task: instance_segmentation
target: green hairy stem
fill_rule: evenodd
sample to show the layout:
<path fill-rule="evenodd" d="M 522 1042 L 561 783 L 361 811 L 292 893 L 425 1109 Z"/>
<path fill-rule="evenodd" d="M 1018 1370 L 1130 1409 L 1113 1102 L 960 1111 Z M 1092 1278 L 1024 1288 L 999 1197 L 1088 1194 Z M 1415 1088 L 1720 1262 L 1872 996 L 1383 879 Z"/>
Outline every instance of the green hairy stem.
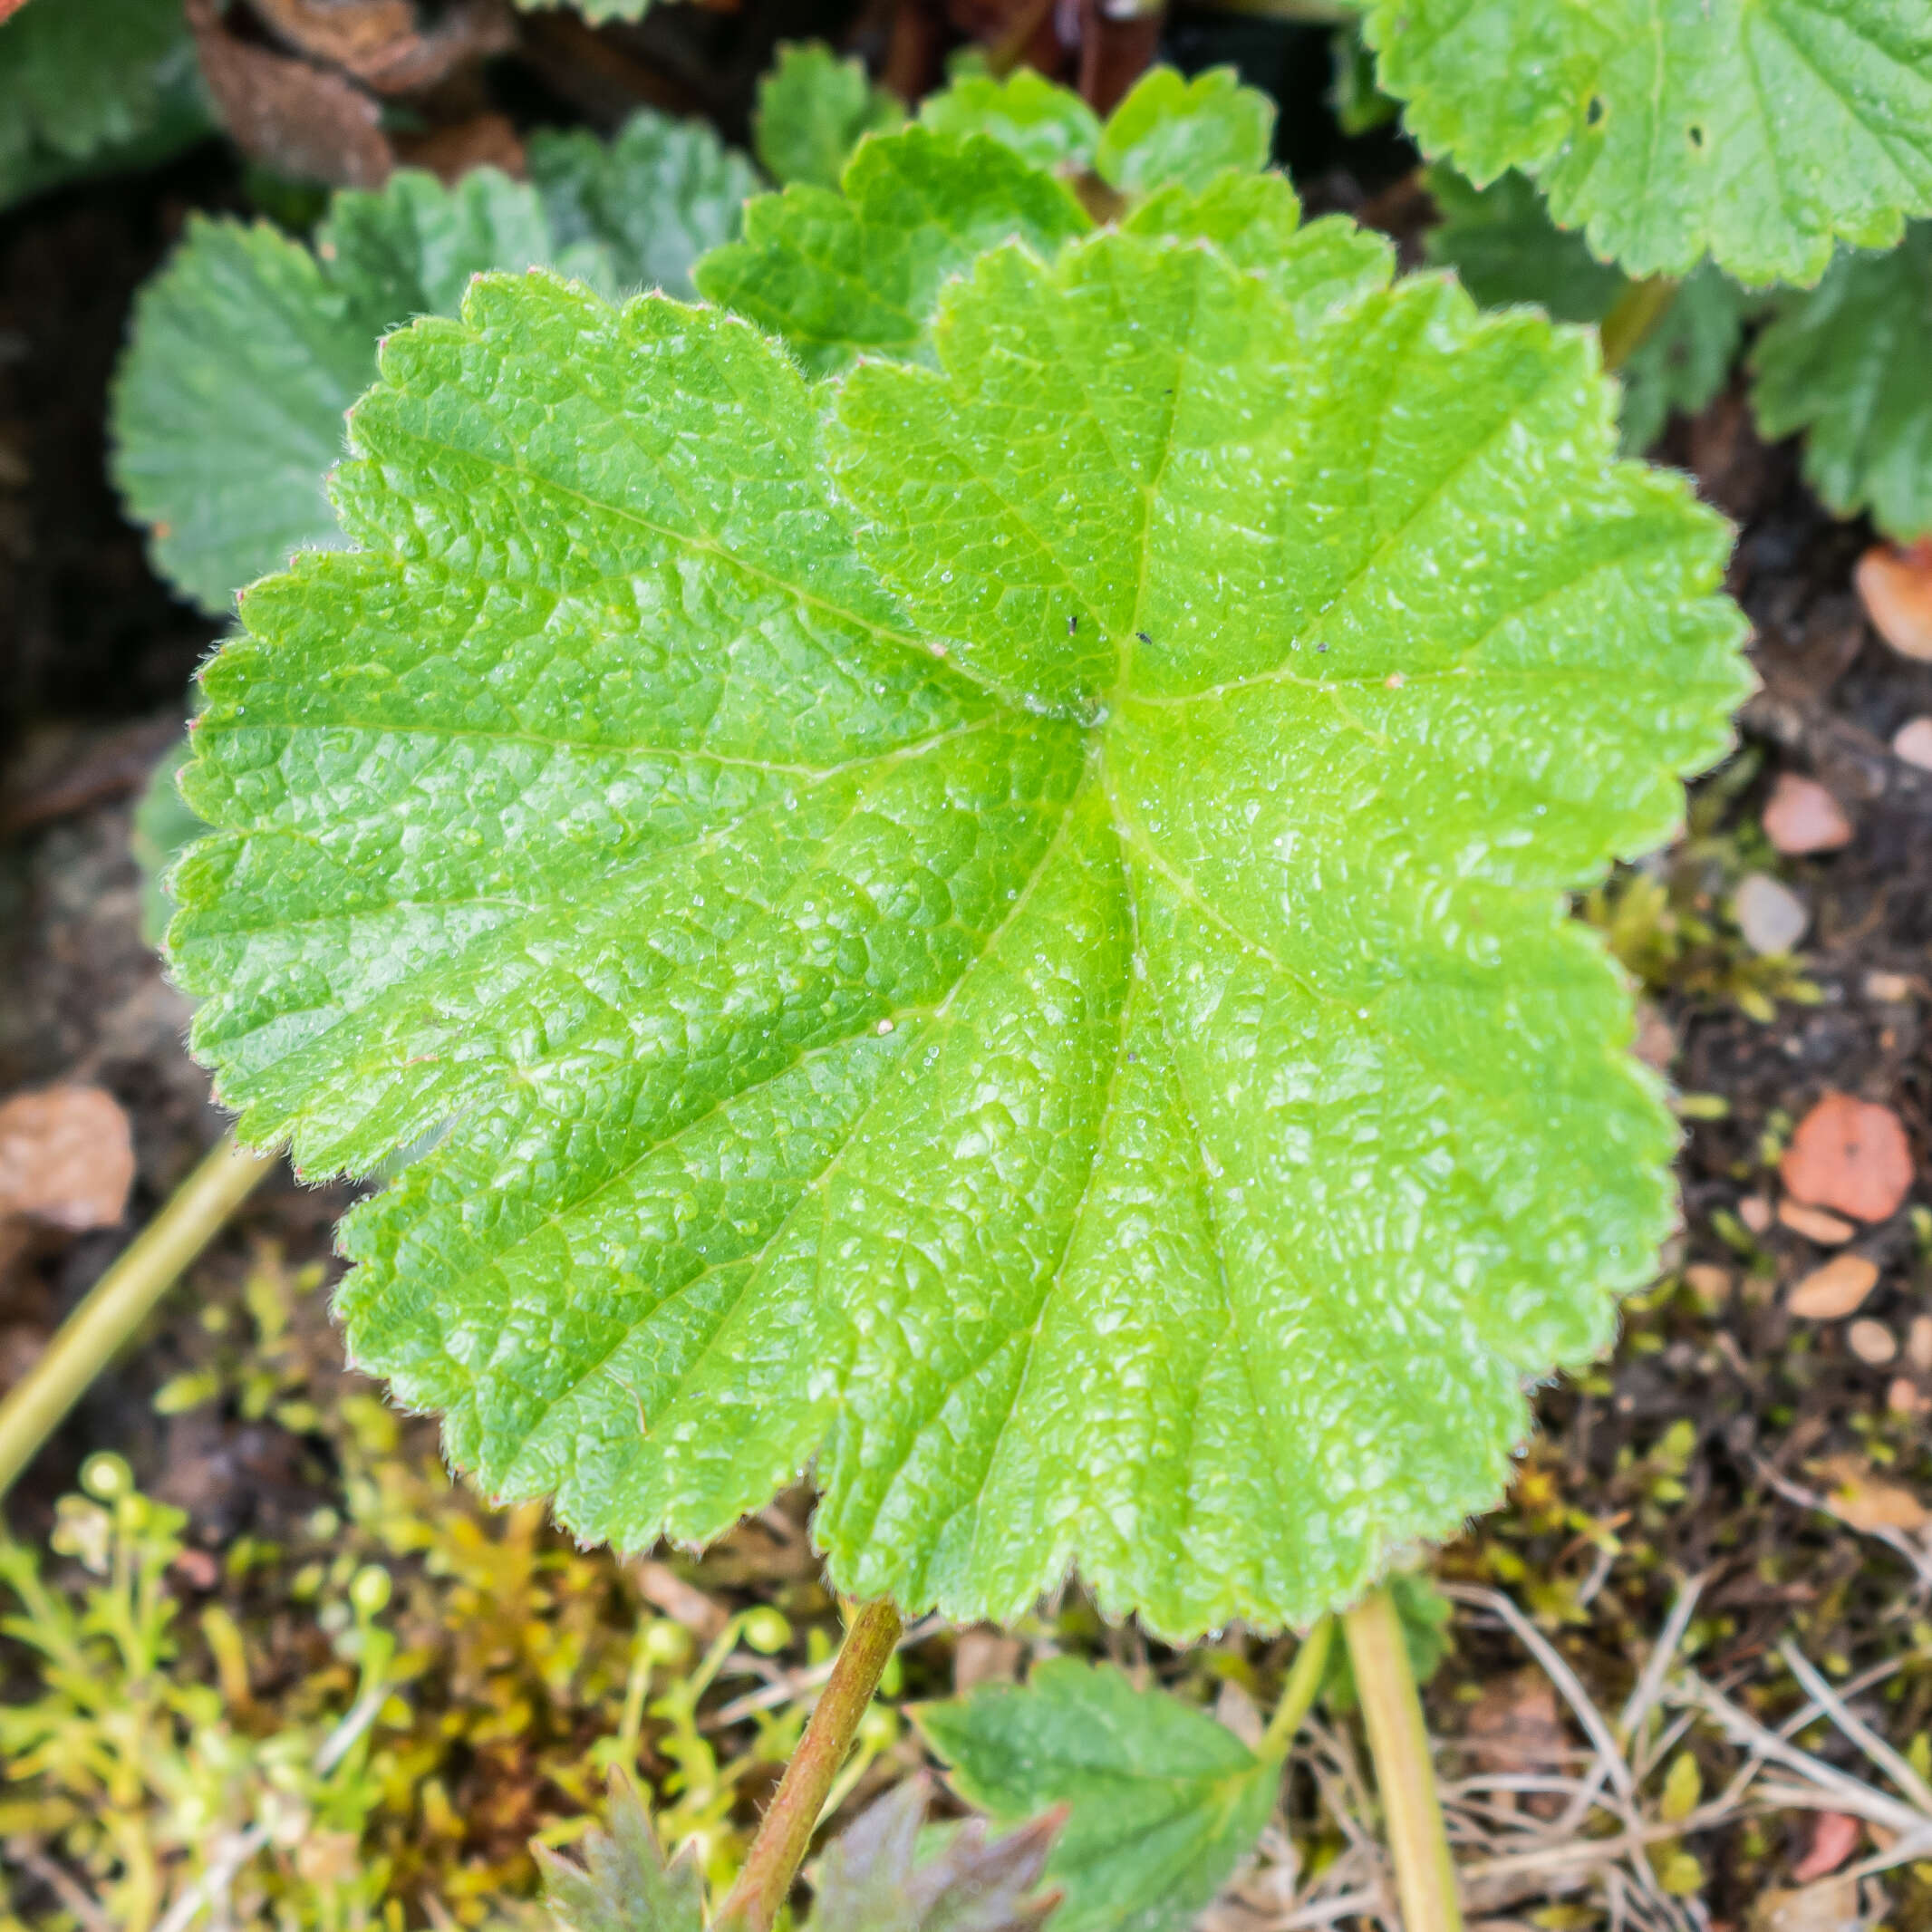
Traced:
<path fill-rule="evenodd" d="M 762 1821 L 745 1866 L 722 1910 L 719 1932 L 770 1932 L 810 1844 L 828 1792 L 848 1754 L 861 1722 L 903 1628 L 901 1617 L 890 1602 L 880 1599 L 856 1611 L 832 1676 Z"/>

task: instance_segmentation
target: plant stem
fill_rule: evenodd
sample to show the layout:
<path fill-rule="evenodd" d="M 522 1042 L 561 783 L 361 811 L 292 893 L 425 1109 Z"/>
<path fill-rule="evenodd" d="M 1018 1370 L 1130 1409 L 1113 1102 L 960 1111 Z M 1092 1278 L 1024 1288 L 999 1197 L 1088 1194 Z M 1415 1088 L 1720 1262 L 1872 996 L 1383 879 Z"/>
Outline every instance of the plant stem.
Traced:
<path fill-rule="evenodd" d="M 1297 1652 L 1288 1677 L 1257 1752 L 1262 1759 L 1285 1757 L 1321 1686 L 1332 1645 L 1335 1618 L 1325 1614 L 1310 1629 Z"/>
<path fill-rule="evenodd" d="M 1676 298 L 1679 285 L 1669 277 L 1655 276 L 1631 284 L 1618 299 L 1599 327 L 1603 367 L 1613 372 L 1625 365 L 1660 324 Z"/>
<path fill-rule="evenodd" d="M 1425 1724 L 1396 1606 L 1386 1588 L 1377 1589 L 1345 1615 L 1345 1627 L 1355 1680 L 1369 1738 L 1405 1932 L 1462 1932 L 1455 1875 L 1436 1792 Z"/>
<path fill-rule="evenodd" d="M 883 1598 L 863 1607 L 853 1618 L 832 1674 L 759 1828 L 743 1870 L 722 1908 L 718 1932 L 769 1932 L 810 1845 L 829 1791 L 848 1753 L 878 1682 L 903 1631 L 902 1620 L 894 1606 Z"/>
<path fill-rule="evenodd" d="M 0 1498 L 116 1351 L 275 1164 L 278 1156 L 243 1149 L 230 1133 L 201 1162 L 67 1319 L 43 1354 L 0 1403 Z"/>

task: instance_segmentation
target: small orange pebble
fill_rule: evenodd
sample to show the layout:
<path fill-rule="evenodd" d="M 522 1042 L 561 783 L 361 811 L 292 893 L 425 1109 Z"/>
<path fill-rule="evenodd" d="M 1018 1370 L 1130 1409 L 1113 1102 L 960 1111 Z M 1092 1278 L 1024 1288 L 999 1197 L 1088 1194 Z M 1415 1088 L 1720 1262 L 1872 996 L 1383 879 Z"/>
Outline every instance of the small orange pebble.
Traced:
<path fill-rule="evenodd" d="M 1903 549 L 1881 543 L 1865 552 L 1854 572 L 1854 584 L 1869 620 L 1888 644 L 1906 657 L 1932 662 L 1932 539 L 1923 539 Z"/>
<path fill-rule="evenodd" d="M 1762 815 L 1763 828 L 1775 849 L 1784 855 L 1794 856 L 1840 850 L 1850 843 L 1855 828 L 1833 795 L 1815 780 L 1787 773 L 1780 775 Z"/>
<path fill-rule="evenodd" d="M 1853 1223 L 1822 1210 L 1807 1206 L 1787 1198 L 1779 1204 L 1776 1220 L 1785 1228 L 1821 1246 L 1838 1246 L 1850 1240 L 1857 1231 Z"/>
<path fill-rule="evenodd" d="M 1858 1254 L 1840 1254 L 1802 1278 L 1792 1289 L 1785 1303 L 1790 1313 L 1805 1319 L 1835 1320 L 1853 1313 L 1863 1303 L 1879 1280 L 1877 1264 Z"/>
<path fill-rule="evenodd" d="M 1881 1322 L 1866 1318 L 1852 1322 L 1847 1331 L 1847 1342 L 1853 1355 L 1869 1366 L 1879 1367 L 1890 1363 L 1898 1355 L 1898 1340 L 1893 1332 Z"/>

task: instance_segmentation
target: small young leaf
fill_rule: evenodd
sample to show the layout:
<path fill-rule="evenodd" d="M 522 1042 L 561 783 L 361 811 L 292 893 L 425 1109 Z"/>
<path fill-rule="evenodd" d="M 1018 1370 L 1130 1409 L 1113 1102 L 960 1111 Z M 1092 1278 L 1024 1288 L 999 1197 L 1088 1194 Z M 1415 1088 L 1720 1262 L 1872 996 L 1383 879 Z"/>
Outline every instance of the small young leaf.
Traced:
<path fill-rule="evenodd" d="M 1406 125 L 1430 156 L 1445 154 L 1478 185 L 1517 167 L 1537 178 L 1560 226 L 1587 228 L 1591 249 L 1636 275 L 1686 275 L 1706 254 L 1744 283 L 1814 282 L 1828 265 L 1835 237 L 1864 246 L 1889 246 L 1907 215 L 1932 212 L 1932 15 L 1916 0 L 1595 0 L 1589 5 L 1534 0 L 1373 0 L 1364 25 L 1379 55 L 1382 87 L 1406 102 Z"/>
<path fill-rule="evenodd" d="M 532 1847 L 543 1876 L 545 1904 L 565 1932 L 704 1932 L 702 1881 L 692 1849 L 689 1847 L 667 1866 L 647 1809 L 629 1779 L 614 1773 L 610 1782 L 606 1829 L 592 1832 L 579 1842 L 583 1864 L 572 1863 L 541 1844 Z"/>
<path fill-rule="evenodd" d="M 812 373 L 834 372 L 863 353 L 904 357 L 922 352 L 942 286 L 981 253 L 1012 238 L 1049 257 L 1064 241 L 1090 230 L 1092 223 L 1067 186 L 985 135 L 957 140 L 916 125 L 865 142 L 846 168 L 842 194 L 806 184 L 754 199 L 746 206 L 743 239 L 716 250 L 699 264 L 694 275 L 702 295 L 783 338 Z"/>
<path fill-rule="evenodd" d="M 1214 1896 L 1253 1847 L 1272 1810 L 1280 1776 L 1280 1763 L 1260 1758 L 1215 1719 L 1160 1689 L 1138 1690 L 1114 1666 L 1054 1657 L 1036 1666 L 1026 1688 L 986 1687 L 958 1702 L 922 1706 L 914 1715 L 962 1796 L 1000 1820 L 1026 1819 L 1058 1804 L 1068 1807 L 1066 1827 L 1046 1867 L 1048 1879 L 1064 1893 L 1053 1932 L 1180 1932 Z"/>
<path fill-rule="evenodd" d="M 1803 472 L 1824 502 L 1846 517 L 1868 510 L 1882 532 L 1903 542 L 1932 532 L 1932 367 L 1925 353 L 1932 305 L 1932 224 L 1918 224 L 1898 248 L 1885 256 L 1847 254 L 1835 263 L 1815 292 L 1787 298 L 1753 348 L 1752 399 L 1761 430 L 1770 439 L 1805 430 Z"/>
<path fill-rule="evenodd" d="M 1102 132 L 1095 158 L 1095 169 L 1108 184 L 1128 194 L 1144 194 L 1171 183 L 1199 191 L 1225 168 L 1251 173 L 1265 168 L 1270 155 L 1276 109 L 1267 95 L 1241 85 L 1232 68 L 1212 68 L 1189 80 L 1165 66 L 1149 69 L 1115 111 Z"/>
<path fill-rule="evenodd" d="M 839 60 L 822 42 L 780 43 L 774 67 L 761 79 L 753 121 L 753 149 L 768 173 L 781 184 L 801 183 L 836 190 L 853 150 L 866 133 L 894 130 L 906 119 L 904 107 L 891 92 L 873 85 L 860 59 Z"/>
<path fill-rule="evenodd" d="M 496 1495 L 543 1494 L 586 1537 L 709 1540 L 810 1464 L 824 1497 L 815 1530 L 838 1589 L 1008 1619 L 1077 1567 L 1104 1608 L 1180 1637 L 1228 1622 L 1304 1623 L 1501 1493 L 1531 1377 L 1591 1355 L 1671 1221 L 1674 1120 L 1628 1047 L 1629 994 L 1564 899 L 1677 822 L 1681 773 L 1720 755 L 1744 681 L 1737 613 L 1716 594 L 1729 538 L 1677 478 L 1614 461 L 1611 400 L 1590 341 L 1524 311 L 1482 318 L 1454 284 L 1420 277 L 1304 317 L 1207 245 L 1116 233 L 985 256 L 943 296 L 931 368 L 866 361 L 826 393 L 743 322 L 646 296 L 619 311 L 544 274 L 477 281 L 459 322 L 429 319 L 390 339 L 335 488 L 354 555 L 310 554 L 244 600 L 246 631 L 213 662 L 184 794 L 219 829 L 178 866 L 170 953 L 244 1139 L 293 1139 L 304 1170 L 359 1169 L 440 1128 L 439 1145 L 347 1221 L 342 1311 L 357 1360 L 446 1418 L 449 1454 Z"/>
<path fill-rule="evenodd" d="M 738 236 L 744 202 L 759 189 L 756 171 L 745 155 L 724 145 L 708 125 L 639 109 L 608 144 L 584 130 L 536 132 L 527 141 L 528 177 L 542 197 L 558 262 L 568 269 L 567 251 L 588 245 L 604 249 L 615 286 L 625 291 L 654 287 L 687 299 L 695 293 L 691 271 L 701 255 Z"/>
<path fill-rule="evenodd" d="M 920 109 L 920 121 L 937 134 L 960 140 L 979 132 L 998 140 L 1034 167 L 1053 172 L 1075 174 L 1091 167 L 1101 136 L 1100 125 L 1091 108 L 1077 94 L 1024 66 L 1000 81 L 982 68 L 956 68 L 947 88 L 927 98 Z"/>
<path fill-rule="evenodd" d="M 1060 1822 L 1058 1818 L 1038 1819 L 989 1841 L 982 1820 L 969 1820 L 945 1833 L 942 1848 L 921 1860 L 922 1827 L 930 1797 L 929 1781 L 923 1775 L 906 1780 L 880 1800 L 828 1847 L 820 1862 L 807 1932 L 1035 1932 L 1054 1911 L 1054 1900 L 1032 1898 Z"/>
<path fill-rule="evenodd" d="M 178 0 L 59 0 L 23 9 L 0 24 L 0 206 L 107 164 L 152 165 L 212 130 L 199 82 L 195 51 Z"/>

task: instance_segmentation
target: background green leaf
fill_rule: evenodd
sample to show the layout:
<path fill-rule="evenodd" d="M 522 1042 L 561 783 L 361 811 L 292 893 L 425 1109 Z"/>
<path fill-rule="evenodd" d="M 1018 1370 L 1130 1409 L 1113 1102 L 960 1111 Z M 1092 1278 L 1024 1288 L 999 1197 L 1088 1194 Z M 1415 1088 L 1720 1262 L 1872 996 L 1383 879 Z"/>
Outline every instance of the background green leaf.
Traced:
<path fill-rule="evenodd" d="M 1869 247 L 1891 245 L 1906 215 L 1932 212 L 1932 14 L 1913 0 L 1376 0 L 1365 17 L 1385 90 L 1405 101 L 1406 126 L 1430 156 L 1445 155 L 1479 186 L 1516 167 L 1535 176 L 1561 227 L 1587 228 L 1591 249 L 1636 275 L 1686 275 L 1706 254 L 1743 283 L 1814 282 L 1828 265 L 1835 237 Z"/>
<path fill-rule="evenodd" d="M 748 157 L 723 143 L 708 125 L 643 110 L 634 113 L 613 140 L 604 143 L 584 130 L 535 132 L 526 143 L 529 179 L 540 194 L 551 232 L 556 264 L 572 273 L 568 251 L 589 245 L 604 252 L 612 282 L 624 293 L 649 287 L 688 299 L 696 294 L 691 271 L 700 256 L 739 234 L 743 204 L 761 186 Z"/>
<path fill-rule="evenodd" d="M 1932 335 L 1932 225 L 1918 224 L 1898 248 L 1885 256 L 1845 254 L 1813 292 L 1787 298 L 1753 348 L 1752 399 L 1761 430 L 1768 439 L 1805 431 L 1803 473 L 1828 507 L 1843 517 L 1868 511 L 1884 534 L 1903 541 L 1932 533 L 1932 362 L 1926 351 Z"/>
<path fill-rule="evenodd" d="M 919 121 L 937 134 L 960 139 L 980 132 L 1003 143 L 1032 166 L 1051 171 L 1077 172 L 1091 166 L 1100 140 L 1100 125 L 1091 108 L 1077 94 L 1024 66 L 999 80 L 981 66 L 957 66 L 946 88 L 928 97 L 921 105 Z"/>
<path fill-rule="evenodd" d="M 743 238 L 706 256 L 694 273 L 701 294 L 783 339 L 812 373 L 836 372 L 864 352 L 903 357 L 923 352 L 942 287 L 981 253 L 1013 238 L 1048 256 L 1093 226 L 1068 187 L 987 136 L 954 140 L 916 125 L 868 140 L 847 166 L 841 193 L 803 184 L 746 204 Z"/>
<path fill-rule="evenodd" d="M 229 609 L 235 591 L 305 547 L 331 547 L 341 542 L 324 479 L 343 451 L 343 416 L 374 377 L 379 337 L 420 314 L 453 313 L 472 275 L 546 263 L 610 293 L 653 275 L 684 294 L 695 256 L 736 230 L 742 196 L 756 185 L 749 162 L 726 151 L 710 132 L 644 111 L 607 147 L 584 134 L 536 135 L 529 145 L 533 186 L 478 168 L 449 189 L 427 174 L 402 169 L 380 190 L 336 193 L 312 251 L 267 225 L 195 217 L 183 245 L 141 292 L 112 398 L 113 472 L 130 515 L 151 526 L 155 567 L 185 595 L 214 613 Z"/>
<path fill-rule="evenodd" d="M 713 1537 L 810 1463 L 823 1494 L 815 1531 L 839 1589 L 1009 1619 L 1077 1566 L 1104 1609 L 1182 1637 L 1229 1621 L 1304 1622 L 1501 1492 L 1525 1420 L 1522 1379 L 1590 1356 L 1670 1222 L 1674 1120 L 1628 1048 L 1628 992 L 1564 896 L 1666 835 L 1683 809 L 1677 777 L 1725 749 L 1741 620 L 1717 594 L 1728 535 L 1676 478 L 1615 461 L 1611 398 L 1586 339 L 1426 278 L 1300 307 L 1201 243 L 1106 233 L 1038 257 L 1006 246 L 950 286 L 932 338 L 937 367 L 866 361 L 827 394 L 744 323 L 646 297 L 620 312 L 545 275 L 478 280 L 459 322 L 429 319 L 390 339 L 337 492 L 355 554 L 310 554 L 244 600 L 246 631 L 212 664 L 186 797 L 218 829 L 179 866 L 171 952 L 221 1093 L 251 1140 L 291 1134 L 304 1170 L 359 1169 L 445 1125 L 440 1145 L 347 1221 L 342 1311 L 357 1359 L 445 1418 L 450 1456 L 499 1497 L 552 1493 L 565 1523 L 622 1544 Z"/>
<path fill-rule="evenodd" d="M 1425 181 L 1444 217 L 1425 237 L 1430 261 L 1454 267 L 1470 292 L 1487 306 L 1535 303 L 1560 321 L 1602 323 L 1633 285 L 1617 267 L 1595 259 L 1580 233 L 1555 227 L 1533 183 L 1512 170 L 1479 190 L 1451 168 L 1439 164 L 1428 169 Z M 1618 372 L 1623 385 L 1622 440 L 1627 451 L 1639 452 L 1656 440 L 1674 410 L 1695 414 L 1722 391 L 1742 340 L 1745 319 L 1758 302 L 1707 262 L 1679 286 L 1662 319 Z"/>
<path fill-rule="evenodd" d="M 179 0 L 59 0 L 24 8 L 0 25 L 0 206 L 85 173 L 119 166 L 151 166 L 213 130 Z"/>
<path fill-rule="evenodd" d="M 1000 1820 L 1025 1820 L 1062 1803 L 1069 1808 L 1066 1827 L 1047 1865 L 1048 1879 L 1064 1891 L 1054 1932 L 1179 1932 L 1210 1902 L 1252 1849 L 1273 1808 L 1280 1776 L 1280 1761 L 1261 1759 L 1213 1717 L 1158 1688 L 1139 1690 L 1115 1666 L 1052 1657 L 1035 1666 L 1026 1688 L 985 1687 L 961 1701 L 921 1706 L 914 1715 L 962 1797 Z"/>
<path fill-rule="evenodd" d="M 866 132 L 891 130 L 905 120 L 905 108 L 893 94 L 872 84 L 862 60 L 838 58 L 821 42 L 780 43 L 774 67 L 761 79 L 753 121 L 753 148 L 767 172 L 780 184 L 803 183 L 836 190 L 850 154 Z"/>
<path fill-rule="evenodd" d="M 1224 169 L 1252 172 L 1266 167 L 1270 153 L 1276 111 L 1272 100 L 1257 90 L 1241 87 L 1232 68 L 1216 67 L 1186 80 L 1171 67 L 1150 68 L 1116 108 L 1102 132 L 1093 164 L 1102 179 L 1121 191 L 1140 195 L 1171 183 L 1199 191 Z"/>

